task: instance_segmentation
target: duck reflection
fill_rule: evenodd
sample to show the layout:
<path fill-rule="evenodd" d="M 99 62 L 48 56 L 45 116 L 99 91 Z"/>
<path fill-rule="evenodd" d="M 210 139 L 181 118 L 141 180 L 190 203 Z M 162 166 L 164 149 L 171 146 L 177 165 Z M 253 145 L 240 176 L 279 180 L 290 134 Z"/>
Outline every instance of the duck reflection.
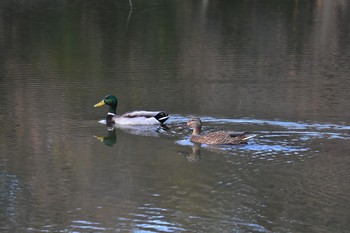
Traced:
<path fill-rule="evenodd" d="M 94 138 L 95 138 L 103 143 L 107 146 L 113 147 L 112 146 L 117 143 L 116 129 L 113 127 L 107 127 L 108 131 L 108 132 L 107 136 L 95 136 L 94 134 Z"/>
<path fill-rule="evenodd" d="M 1 183 L 0 188 L 0 200 L 2 204 L 2 221 L 7 220 L 7 222 L 15 222 L 16 220 L 15 216 L 16 216 L 17 204 L 16 200 L 17 200 L 18 193 L 20 190 L 20 184 L 21 184 L 17 176 L 12 174 L 4 173 L 0 172 L 0 179 Z"/>
<path fill-rule="evenodd" d="M 95 138 L 103 143 L 107 146 L 113 146 L 117 141 L 116 130 L 121 130 L 126 133 L 135 135 L 144 136 L 150 136 L 157 137 L 161 135 L 166 133 L 168 131 L 168 127 L 164 125 L 156 126 L 121 126 L 117 124 L 107 124 L 107 130 L 108 132 L 106 136 L 98 136 L 94 135 L 94 139 Z"/>
<path fill-rule="evenodd" d="M 189 153 L 186 157 L 189 162 L 193 162 L 197 161 L 201 159 L 201 144 L 199 143 L 194 143 L 192 147 L 192 153 Z"/>
<path fill-rule="evenodd" d="M 157 137 L 164 132 L 163 128 L 160 126 L 153 126 L 155 125 L 150 126 L 146 126 L 142 125 L 138 126 L 130 125 L 120 125 L 116 124 L 115 123 L 114 128 L 120 131 L 122 131 L 128 134 L 136 135 L 141 136 L 146 136 Z"/>
<path fill-rule="evenodd" d="M 182 135 L 182 131 L 187 128 L 182 124 L 183 125 L 167 125 L 163 124 L 157 125 L 129 125 L 111 124 L 107 124 L 108 129 L 115 129 L 129 134 L 141 136 L 159 137 L 162 136 L 173 136 Z"/>

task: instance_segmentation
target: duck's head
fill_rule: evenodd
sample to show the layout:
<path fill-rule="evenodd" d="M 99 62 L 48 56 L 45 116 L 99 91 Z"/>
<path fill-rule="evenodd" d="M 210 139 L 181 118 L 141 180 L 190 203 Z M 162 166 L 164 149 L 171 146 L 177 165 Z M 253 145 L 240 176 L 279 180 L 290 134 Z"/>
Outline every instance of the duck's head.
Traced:
<path fill-rule="evenodd" d="M 202 123 L 200 119 L 198 118 L 194 118 L 190 119 L 187 123 L 187 124 L 192 130 L 193 128 L 193 135 L 196 135 L 201 133 L 201 129 Z"/>
<path fill-rule="evenodd" d="M 111 95 L 107 95 L 105 98 L 98 103 L 93 106 L 96 107 L 100 107 L 106 105 L 110 106 L 109 107 L 109 113 L 111 113 L 116 114 L 116 110 L 118 102 L 117 98 L 115 96 Z"/>

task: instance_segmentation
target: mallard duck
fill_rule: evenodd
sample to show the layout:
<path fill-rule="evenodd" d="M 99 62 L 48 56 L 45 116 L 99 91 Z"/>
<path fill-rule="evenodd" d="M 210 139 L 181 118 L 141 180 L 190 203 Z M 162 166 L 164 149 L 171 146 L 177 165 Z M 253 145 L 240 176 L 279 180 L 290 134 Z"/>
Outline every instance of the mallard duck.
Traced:
<path fill-rule="evenodd" d="M 214 132 L 209 133 L 205 135 L 200 135 L 201 131 L 202 121 L 198 118 L 192 118 L 191 120 L 187 122 L 188 126 L 193 129 L 193 132 L 191 136 L 191 141 L 196 143 L 209 144 L 242 144 L 247 143 L 248 139 L 255 137 L 257 135 L 249 135 L 245 132 L 220 131 Z"/>
<path fill-rule="evenodd" d="M 158 111 L 137 111 L 129 112 L 119 116 L 116 115 L 116 110 L 118 102 L 117 98 L 116 97 L 112 95 L 107 95 L 103 100 L 98 103 L 94 105 L 94 107 L 98 107 L 102 106 L 107 105 L 109 106 L 109 110 L 106 119 L 107 124 L 111 124 L 116 123 L 114 124 L 129 125 L 146 125 L 163 124 L 169 117 L 169 116 L 166 112 Z"/>

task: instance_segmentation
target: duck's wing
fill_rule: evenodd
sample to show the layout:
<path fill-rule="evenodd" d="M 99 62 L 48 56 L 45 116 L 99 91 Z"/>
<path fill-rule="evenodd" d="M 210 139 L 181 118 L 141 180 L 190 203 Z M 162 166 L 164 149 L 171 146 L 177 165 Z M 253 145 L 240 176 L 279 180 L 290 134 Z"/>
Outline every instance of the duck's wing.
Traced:
<path fill-rule="evenodd" d="M 228 131 L 227 134 L 231 137 L 238 137 L 243 136 L 247 134 L 247 132 L 242 132 Z"/>
<path fill-rule="evenodd" d="M 217 132 L 212 132 L 205 135 L 201 136 L 201 139 L 207 144 L 237 144 L 246 142 L 249 139 L 256 136 L 257 135 L 250 135 L 246 133 L 248 132 L 242 132 L 224 131 L 215 131 Z"/>
<path fill-rule="evenodd" d="M 156 116 L 159 112 L 153 111 L 132 111 L 134 112 L 129 112 L 122 115 L 120 117 L 128 118 L 143 117 L 148 118 Z"/>
<path fill-rule="evenodd" d="M 239 138 L 244 141 L 248 140 L 249 139 L 258 136 L 254 134 L 250 134 L 247 132 L 235 132 L 229 131 L 231 132 L 228 132 L 230 137 L 233 138 Z"/>
<path fill-rule="evenodd" d="M 132 111 L 134 112 L 129 112 L 124 114 L 121 116 L 119 117 L 126 118 L 150 118 L 154 117 L 158 122 L 163 123 L 169 118 L 169 116 L 166 112 L 160 111 Z"/>
<path fill-rule="evenodd" d="M 169 118 L 168 114 L 164 112 L 150 111 L 132 111 L 134 112 L 129 112 L 124 114 L 120 116 L 116 116 L 113 118 L 114 122 L 118 124 L 129 125 L 149 125 L 163 123 Z"/>
<path fill-rule="evenodd" d="M 205 135 L 200 135 L 201 140 L 203 140 L 203 142 L 201 143 L 210 144 L 225 144 L 226 140 L 231 137 L 230 136 L 229 132 L 223 131 L 218 131 L 214 132 L 211 132 Z"/>

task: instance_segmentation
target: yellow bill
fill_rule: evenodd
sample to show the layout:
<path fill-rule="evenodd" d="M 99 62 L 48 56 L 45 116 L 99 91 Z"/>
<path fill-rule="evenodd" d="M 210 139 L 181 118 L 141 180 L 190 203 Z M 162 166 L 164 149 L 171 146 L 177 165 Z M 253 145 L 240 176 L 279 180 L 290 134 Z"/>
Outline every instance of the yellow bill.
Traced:
<path fill-rule="evenodd" d="M 103 100 L 98 103 L 93 106 L 95 107 L 100 107 L 105 105 L 104 100 Z"/>
<path fill-rule="evenodd" d="M 100 136 L 95 136 L 94 134 L 94 138 L 95 138 L 100 141 L 103 142 L 104 141 L 104 137 Z"/>

